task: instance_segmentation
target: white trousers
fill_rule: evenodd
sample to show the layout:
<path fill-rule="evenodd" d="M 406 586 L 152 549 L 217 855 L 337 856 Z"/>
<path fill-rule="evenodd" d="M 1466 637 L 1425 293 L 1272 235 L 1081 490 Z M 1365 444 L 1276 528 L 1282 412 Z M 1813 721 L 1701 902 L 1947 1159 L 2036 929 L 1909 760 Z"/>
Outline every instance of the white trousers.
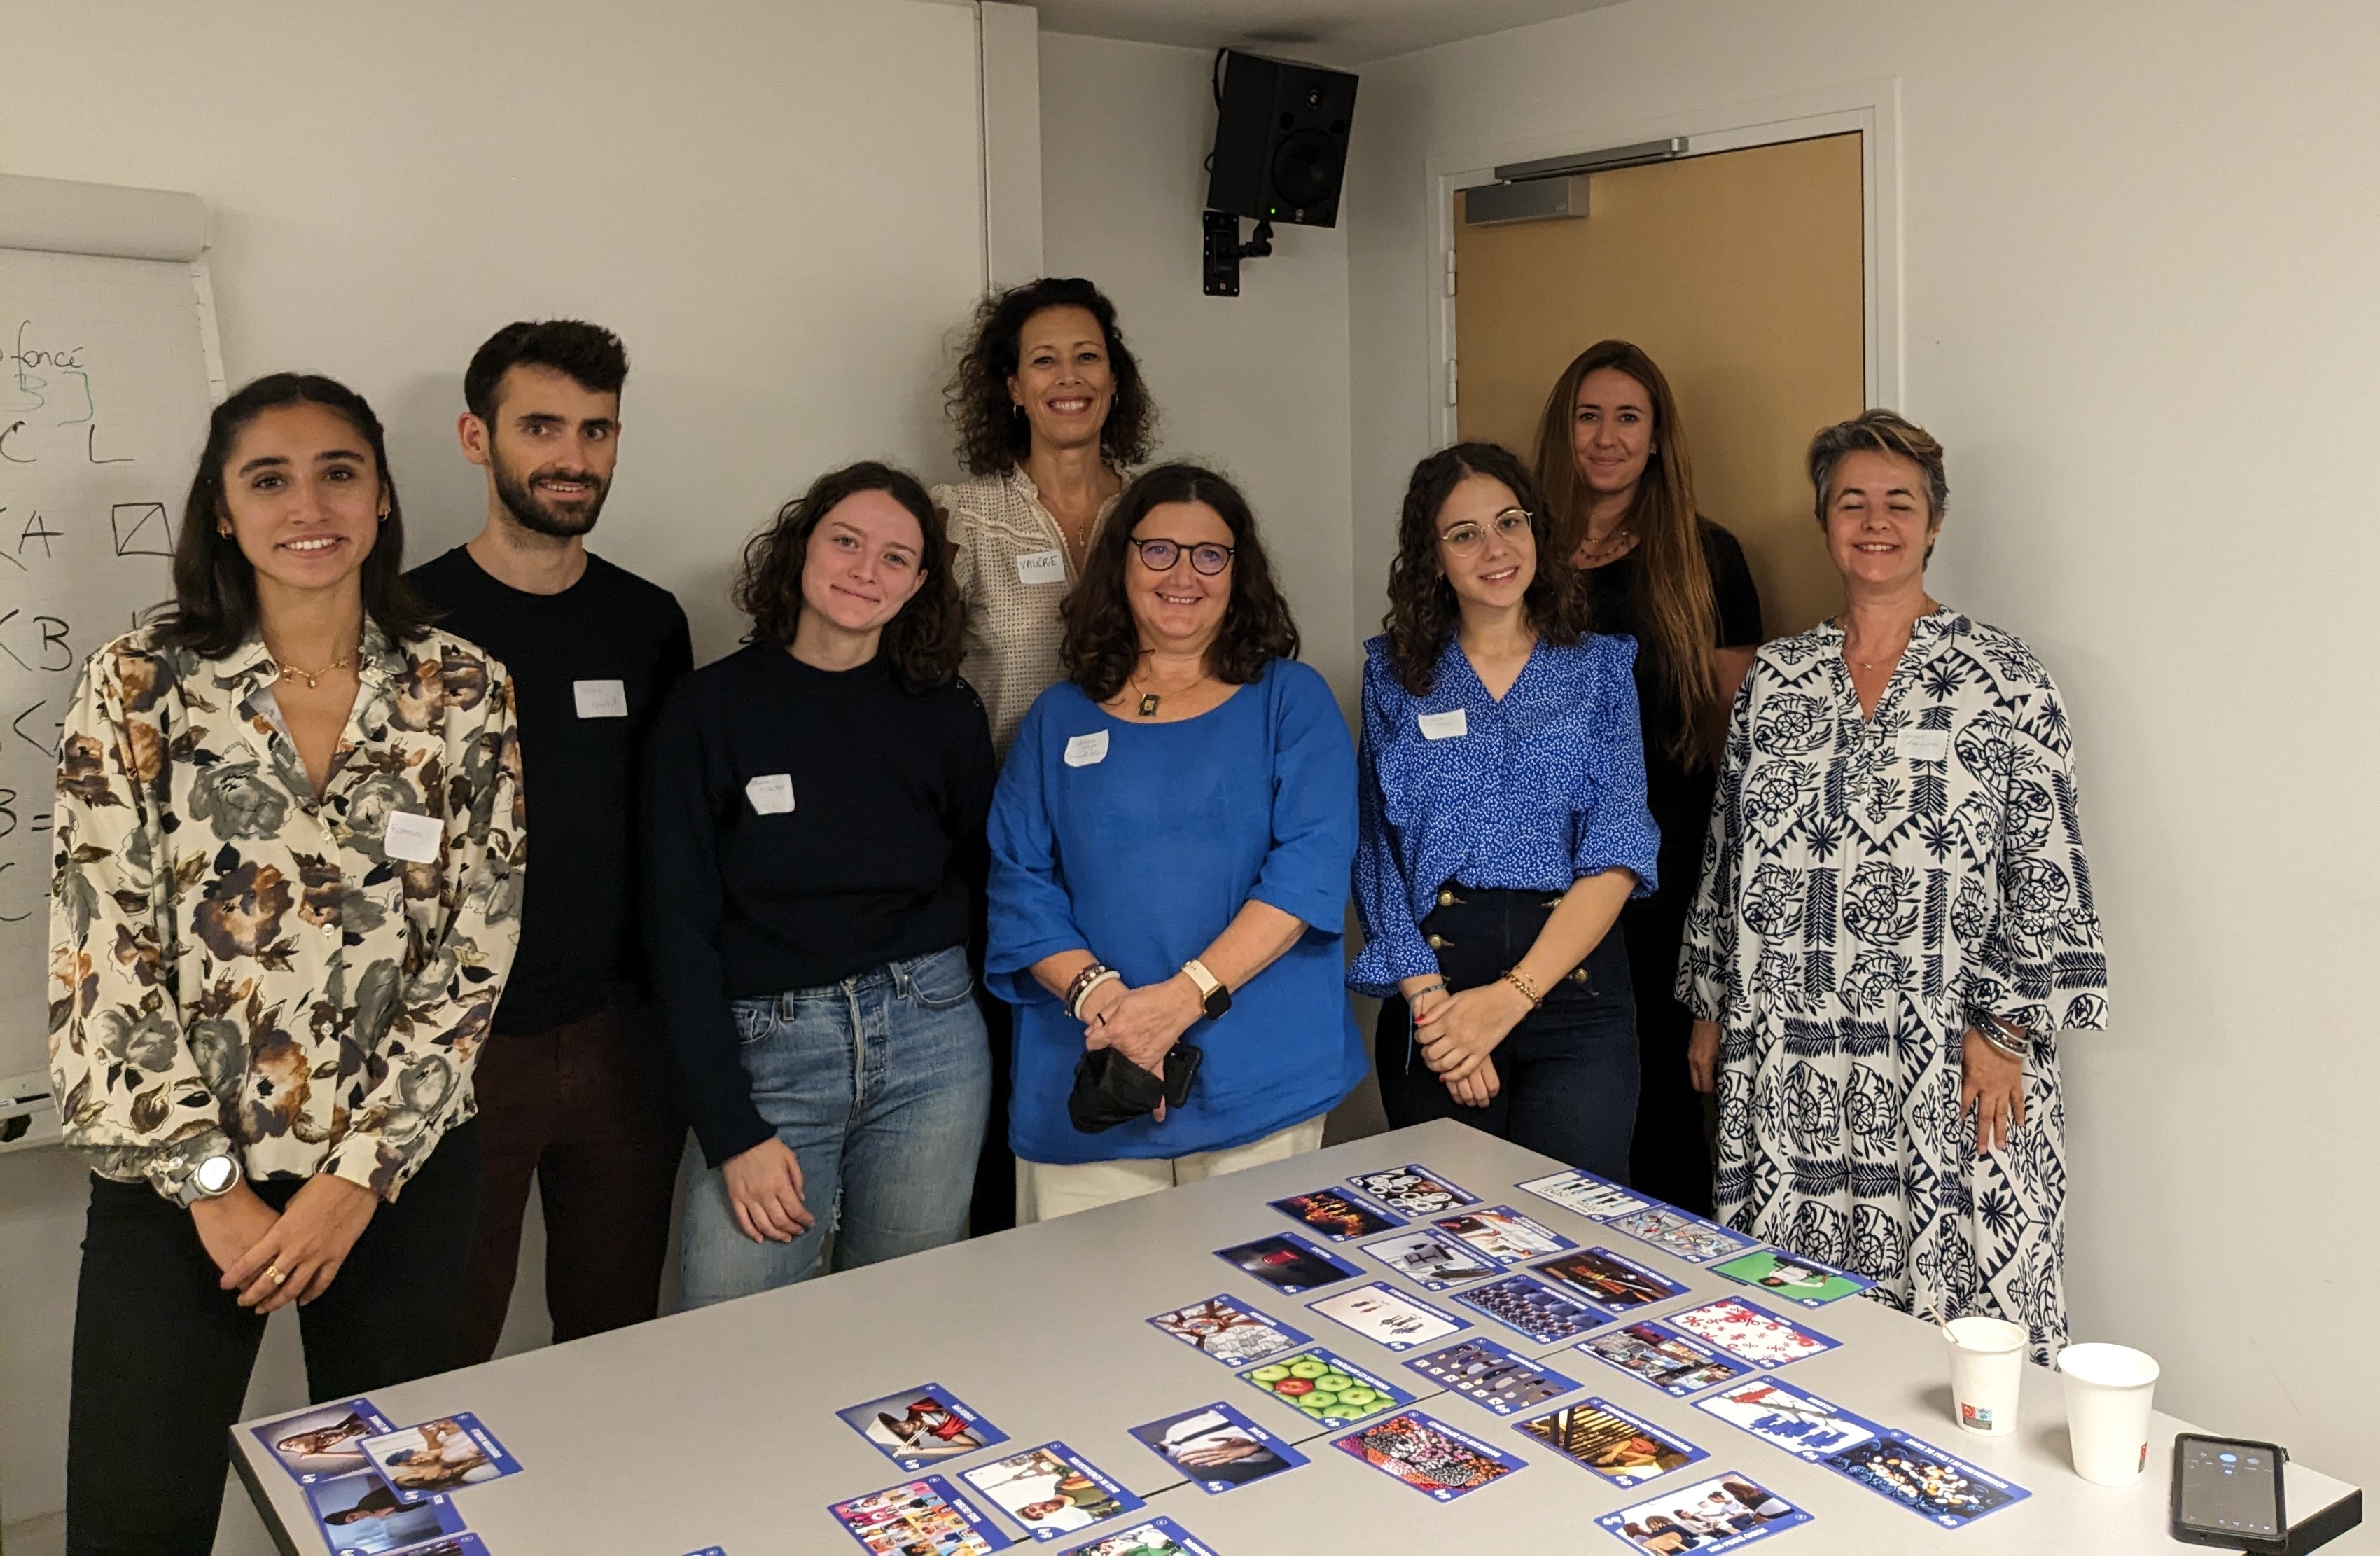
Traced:
<path fill-rule="evenodd" d="M 1128 1159 L 1075 1164 L 1052 1164 L 1016 1160 L 1017 1222 L 1022 1226 L 1317 1150 L 1322 1144 L 1326 1119 L 1318 1116 L 1243 1146 L 1171 1159 Z"/>

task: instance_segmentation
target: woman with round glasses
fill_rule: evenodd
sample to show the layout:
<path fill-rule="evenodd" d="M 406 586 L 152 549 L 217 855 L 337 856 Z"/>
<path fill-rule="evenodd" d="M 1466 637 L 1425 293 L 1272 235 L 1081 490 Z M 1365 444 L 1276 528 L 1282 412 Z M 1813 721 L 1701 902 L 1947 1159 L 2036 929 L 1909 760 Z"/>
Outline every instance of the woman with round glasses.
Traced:
<path fill-rule="evenodd" d="M 1621 908 L 1656 887 L 1658 835 L 1648 812 L 1630 640 L 1592 635 L 1579 576 L 1552 544 L 1545 502 L 1523 462 L 1498 445 L 1468 442 L 1429 456 L 1414 469 L 1404 501 L 1384 634 L 1367 642 L 1359 763 L 1361 827 L 1354 891 L 1367 942 L 1346 976 L 1354 989 L 1383 999 L 1375 1049 L 1384 1108 L 1393 1127 L 1450 1116 L 1591 1172 L 1625 1179 L 1639 1081 L 1633 1004 Z"/>
<path fill-rule="evenodd" d="M 1320 675 L 1293 660 L 1300 642 L 1242 494 L 1220 475 L 1177 463 L 1138 477 L 1093 541 L 1079 585 L 1065 603 L 1064 680 L 1043 693 L 1022 722 L 993 798 L 987 984 L 1016 1008 L 1011 1143 L 1016 1156 L 1019 1222 L 1038 1221 L 1318 1148 L 1325 1114 L 1361 1081 L 1366 1060 L 1341 983 L 1342 914 L 1356 832 L 1353 752 L 1334 698 Z"/>

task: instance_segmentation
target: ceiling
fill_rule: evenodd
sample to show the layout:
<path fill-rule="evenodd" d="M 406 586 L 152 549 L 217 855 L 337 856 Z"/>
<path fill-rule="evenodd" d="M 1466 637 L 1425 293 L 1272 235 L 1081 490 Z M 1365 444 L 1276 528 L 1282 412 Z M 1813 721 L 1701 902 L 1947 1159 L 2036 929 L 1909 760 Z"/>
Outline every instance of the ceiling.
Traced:
<path fill-rule="evenodd" d="M 1271 51 L 1343 67 L 1616 4 L 1621 0 L 1038 0 L 1040 30 L 1209 49 L 1232 45 Z"/>

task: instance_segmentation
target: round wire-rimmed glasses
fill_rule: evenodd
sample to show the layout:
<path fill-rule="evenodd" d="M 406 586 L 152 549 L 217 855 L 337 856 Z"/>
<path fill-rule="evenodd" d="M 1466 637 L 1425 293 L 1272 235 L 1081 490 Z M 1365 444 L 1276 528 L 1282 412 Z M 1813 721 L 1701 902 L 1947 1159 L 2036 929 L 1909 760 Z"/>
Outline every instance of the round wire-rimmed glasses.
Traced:
<path fill-rule="evenodd" d="M 1200 575 L 1211 577 L 1220 575 L 1231 564 L 1236 548 L 1208 541 L 1192 544 L 1163 538 L 1135 538 L 1129 539 L 1145 566 L 1157 573 L 1170 571 L 1185 553 L 1189 556 L 1193 569 Z"/>
<path fill-rule="evenodd" d="M 1439 535 L 1439 541 L 1450 553 L 1460 555 L 1475 552 L 1485 541 L 1488 529 L 1475 521 L 1464 520 L 1451 527 Z M 1499 511 L 1491 519 L 1495 533 L 1506 541 L 1516 543 L 1530 531 L 1533 514 L 1516 506 Z"/>

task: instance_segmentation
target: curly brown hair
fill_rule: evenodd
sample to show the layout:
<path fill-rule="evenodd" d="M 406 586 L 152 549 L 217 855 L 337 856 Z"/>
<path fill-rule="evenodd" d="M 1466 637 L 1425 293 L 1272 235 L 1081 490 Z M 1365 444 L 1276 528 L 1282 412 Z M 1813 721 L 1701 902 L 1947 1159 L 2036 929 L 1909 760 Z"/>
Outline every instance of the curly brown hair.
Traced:
<path fill-rule="evenodd" d="M 1095 536 L 1078 584 L 1062 603 L 1065 634 L 1061 658 L 1066 676 L 1095 701 L 1104 702 L 1123 688 L 1142 651 L 1125 583 L 1134 530 L 1154 507 L 1172 503 L 1202 503 L 1220 516 L 1233 536 L 1232 590 L 1220 632 L 1207 651 L 1208 671 L 1230 685 L 1253 683 L 1272 659 L 1297 657 L 1302 642 L 1290 610 L 1276 585 L 1247 501 L 1228 479 L 1196 464 L 1171 463 L 1149 469 L 1129 484 Z"/>
<path fill-rule="evenodd" d="M 1149 457 L 1157 416 L 1137 362 L 1121 334 L 1113 305 L 1090 281 L 1076 277 L 1047 277 L 986 297 L 978 307 L 971 334 L 945 392 L 945 410 L 958 432 L 958 459 L 971 474 L 983 478 L 1002 476 L 1022 463 L 1031 450 L 1030 426 L 1011 401 L 1007 381 L 1020 371 L 1020 332 L 1036 314 L 1051 308 L 1078 307 L 1093 314 L 1106 342 L 1115 388 L 1100 436 L 1101 457 L 1111 468 L 1123 469 Z"/>
<path fill-rule="evenodd" d="M 800 497 L 783 505 L 771 524 L 747 541 L 733 594 L 734 603 L 752 619 L 745 641 L 792 645 L 804 604 L 803 572 L 808 541 L 823 518 L 845 499 L 867 491 L 887 493 L 918 521 L 923 538 L 919 564 L 925 575 L 913 597 L 883 628 L 879 650 L 905 687 L 914 691 L 946 685 L 955 677 L 962 651 L 965 604 L 946 560 L 950 553 L 944 523 L 917 477 L 890 465 L 868 460 L 821 474 Z"/>
<path fill-rule="evenodd" d="M 1461 482 L 1475 474 L 1503 483 L 1528 515 L 1536 553 L 1534 576 L 1522 600 L 1528 622 L 1543 639 L 1560 646 L 1573 646 L 1591 631 L 1590 606 L 1583 581 L 1560 546 L 1554 515 L 1526 465 L 1511 451 L 1492 443 L 1464 442 L 1431 454 L 1418 463 L 1410 477 L 1399 524 L 1399 552 L 1391 565 L 1388 589 L 1390 608 L 1383 619 L 1390 662 L 1405 690 L 1421 697 L 1433 689 L 1436 667 L 1459 620 L 1459 602 L 1439 559 L 1438 519 L 1442 507 Z"/>

